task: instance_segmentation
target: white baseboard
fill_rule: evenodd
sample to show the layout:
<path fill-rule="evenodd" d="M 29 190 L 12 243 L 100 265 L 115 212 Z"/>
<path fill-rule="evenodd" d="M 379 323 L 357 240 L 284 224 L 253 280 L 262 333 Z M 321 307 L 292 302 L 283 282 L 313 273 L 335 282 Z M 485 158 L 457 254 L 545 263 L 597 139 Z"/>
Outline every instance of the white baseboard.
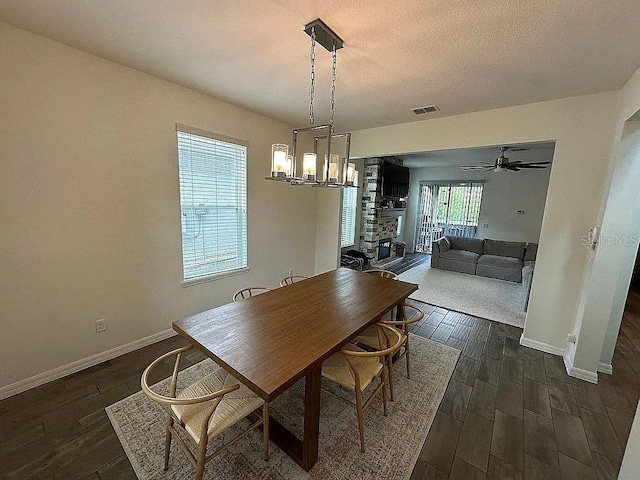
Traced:
<path fill-rule="evenodd" d="M 597 372 L 593 372 L 586 370 L 573 366 L 571 358 L 567 355 L 563 356 L 566 370 L 568 375 L 591 383 L 598 384 L 598 379 Z"/>
<path fill-rule="evenodd" d="M 599 362 L 598 367 L 598 372 L 607 374 L 612 375 L 613 369 L 611 364 L 607 364 L 602 362 Z"/>
<path fill-rule="evenodd" d="M 520 339 L 520 345 L 536 349 L 551 354 L 560 356 L 564 356 L 565 350 L 556 346 L 530 339 L 524 337 L 523 333 Z"/>
<path fill-rule="evenodd" d="M 0 388 L 0 400 L 7 398 L 52 381 L 96 365 L 122 355 L 139 349 L 171 337 L 177 334 L 174 330 L 168 329 L 149 336 L 77 361 L 71 363 L 34 376 Z"/>

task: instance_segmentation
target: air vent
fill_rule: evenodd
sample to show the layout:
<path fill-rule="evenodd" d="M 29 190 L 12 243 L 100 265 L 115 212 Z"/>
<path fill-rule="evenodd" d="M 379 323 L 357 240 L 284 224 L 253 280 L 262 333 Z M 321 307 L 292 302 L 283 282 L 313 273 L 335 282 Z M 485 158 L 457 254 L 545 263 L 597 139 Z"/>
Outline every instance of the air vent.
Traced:
<path fill-rule="evenodd" d="M 434 105 L 425 106 L 412 109 L 413 112 L 417 115 L 436 112 L 440 110 L 438 106 L 434 104 Z"/>

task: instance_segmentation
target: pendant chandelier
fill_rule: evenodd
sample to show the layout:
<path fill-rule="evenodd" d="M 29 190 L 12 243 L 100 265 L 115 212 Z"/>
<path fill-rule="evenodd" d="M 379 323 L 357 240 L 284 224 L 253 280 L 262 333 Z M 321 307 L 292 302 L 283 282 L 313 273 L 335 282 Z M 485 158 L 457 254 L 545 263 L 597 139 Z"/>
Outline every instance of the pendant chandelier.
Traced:
<path fill-rule="evenodd" d="M 311 42 L 310 56 L 309 127 L 294 129 L 291 152 L 288 144 L 272 144 L 271 176 L 265 179 L 291 183 L 293 185 L 305 185 L 336 188 L 356 186 L 357 173 L 354 164 L 349 162 L 351 133 L 334 133 L 337 50 L 343 47 L 343 40 L 339 37 L 319 18 L 305 26 L 304 31 L 310 36 Z M 328 124 L 316 125 L 314 111 L 315 83 L 315 50 L 318 43 L 332 55 L 332 61 L 330 119 Z M 318 163 L 324 156 L 321 175 L 317 175 Z"/>

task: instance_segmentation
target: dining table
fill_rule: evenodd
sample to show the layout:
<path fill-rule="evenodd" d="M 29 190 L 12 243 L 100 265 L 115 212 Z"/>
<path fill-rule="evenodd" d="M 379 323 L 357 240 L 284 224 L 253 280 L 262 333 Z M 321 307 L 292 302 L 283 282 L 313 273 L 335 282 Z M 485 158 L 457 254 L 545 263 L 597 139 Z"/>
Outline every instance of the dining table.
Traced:
<path fill-rule="evenodd" d="M 322 362 L 368 327 L 381 319 L 388 312 L 397 309 L 397 316 L 402 314 L 401 307 L 407 297 L 418 289 L 417 285 L 345 268 L 340 268 L 243 300 L 223 305 L 188 317 L 173 323 L 173 329 L 268 403 L 272 401 L 304 377 L 304 418 L 302 439 L 270 416 L 269 438 L 308 472 L 318 460 Z"/>

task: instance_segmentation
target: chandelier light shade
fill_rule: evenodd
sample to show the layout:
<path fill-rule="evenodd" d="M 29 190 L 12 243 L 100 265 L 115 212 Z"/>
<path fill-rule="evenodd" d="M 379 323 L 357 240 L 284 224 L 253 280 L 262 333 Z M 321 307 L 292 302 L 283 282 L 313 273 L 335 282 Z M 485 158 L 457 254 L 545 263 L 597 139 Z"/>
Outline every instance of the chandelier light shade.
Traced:
<path fill-rule="evenodd" d="M 325 175 L 324 179 L 325 181 L 333 184 L 338 183 L 339 174 L 340 166 L 340 156 L 337 154 L 330 154 L 328 160 L 325 154 L 325 162 L 324 171 Z M 329 162 L 328 166 L 326 165 L 327 161 Z"/>
<path fill-rule="evenodd" d="M 316 178 L 317 157 L 316 153 L 303 153 L 303 180 L 313 182 L 315 182 Z"/>
<path fill-rule="evenodd" d="M 339 37 L 319 18 L 305 26 L 304 31 L 311 37 L 310 61 L 311 67 L 310 78 L 309 127 L 294 129 L 291 153 L 289 153 L 289 146 L 285 144 L 272 144 L 271 175 L 265 179 L 287 182 L 293 185 L 310 185 L 320 187 L 354 187 L 355 164 L 349 162 L 351 133 L 335 133 L 334 129 L 337 58 L 337 50 L 343 47 L 343 40 Z M 317 43 L 331 53 L 332 62 L 330 119 L 328 124 L 316 125 L 314 113 L 315 78 L 315 48 Z M 318 159 L 324 158 L 322 173 L 318 175 Z"/>
<path fill-rule="evenodd" d="M 344 181 L 345 185 L 349 186 L 353 186 L 356 182 L 357 177 L 356 174 L 357 174 L 354 163 L 347 163 L 347 167 L 345 173 L 345 179 Z"/>
<path fill-rule="evenodd" d="M 271 166 L 272 177 L 277 178 L 289 178 L 292 176 L 291 167 L 292 156 L 289 155 L 289 146 L 285 144 L 273 144 L 272 147 L 272 168 Z"/>

